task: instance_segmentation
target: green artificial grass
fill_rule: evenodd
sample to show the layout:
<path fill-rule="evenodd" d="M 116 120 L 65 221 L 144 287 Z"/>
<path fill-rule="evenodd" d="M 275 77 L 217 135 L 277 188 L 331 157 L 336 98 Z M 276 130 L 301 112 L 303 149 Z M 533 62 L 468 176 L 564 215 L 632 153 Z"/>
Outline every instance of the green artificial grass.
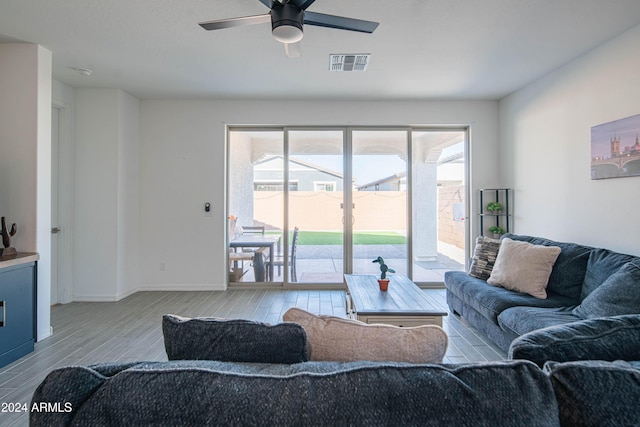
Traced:
<path fill-rule="evenodd" d="M 355 245 L 374 245 L 397 244 L 406 244 L 406 237 L 395 232 L 354 232 L 353 241 Z M 298 241 L 298 245 L 342 245 L 342 232 L 300 231 L 299 230 Z M 292 232 L 289 238 L 292 239 Z"/>

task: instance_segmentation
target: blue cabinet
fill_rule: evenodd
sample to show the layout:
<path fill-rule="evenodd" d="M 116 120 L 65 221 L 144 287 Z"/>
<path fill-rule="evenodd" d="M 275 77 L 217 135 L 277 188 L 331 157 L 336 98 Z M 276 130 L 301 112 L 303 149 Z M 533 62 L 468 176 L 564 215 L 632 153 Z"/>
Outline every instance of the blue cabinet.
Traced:
<path fill-rule="evenodd" d="M 30 261 L 2 268 L 4 262 L 0 262 L 0 367 L 4 366 L 34 350 L 35 335 L 35 327 L 36 275 L 36 261 Z"/>

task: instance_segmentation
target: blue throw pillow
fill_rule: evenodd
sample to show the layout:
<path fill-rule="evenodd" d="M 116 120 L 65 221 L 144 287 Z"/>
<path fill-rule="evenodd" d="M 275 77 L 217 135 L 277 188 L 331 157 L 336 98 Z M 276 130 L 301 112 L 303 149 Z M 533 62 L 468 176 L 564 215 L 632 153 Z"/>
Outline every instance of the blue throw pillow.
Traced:
<path fill-rule="evenodd" d="M 241 319 L 233 320 L 214 318 L 185 318 L 173 315 L 164 315 L 162 323 L 165 347 L 169 360 L 210 360 L 230 362 L 273 363 L 291 364 L 308 361 L 306 332 L 300 325 L 293 323 L 282 323 L 274 325 Z"/>
<path fill-rule="evenodd" d="M 632 262 L 628 262 L 621 267 L 618 271 L 614 273 L 584 299 L 580 305 L 573 310 L 573 314 L 578 317 L 585 319 L 630 314 L 640 314 L 640 267 Z"/>

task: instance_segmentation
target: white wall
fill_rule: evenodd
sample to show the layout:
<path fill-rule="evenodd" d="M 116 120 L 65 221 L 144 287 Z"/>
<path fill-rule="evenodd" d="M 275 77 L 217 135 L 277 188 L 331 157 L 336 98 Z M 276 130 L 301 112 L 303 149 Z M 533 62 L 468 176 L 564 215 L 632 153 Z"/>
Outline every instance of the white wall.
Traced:
<path fill-rule="evenodd" d="M 599 180 L 590 180 L 590 131 L 592 126 L 640 113 L 640 85 L 638 81 L 640 66 L 640 26 L 636 26 L 618 37 L 539 80 L 500 101 L 500 162 L 502 170 L 501 182 L 515 189 L 515 232 L 603 247 L 640 256 L 640 177 Z"/>
<path fill-rule="evenodd" d="M 138 187 L 139 100 L 121 91 L 113 89 L 77 89 L 75 103 L 74 190 L 74 301 L 105 301 L 118 300 L 136 291 L 137 284 L 137 273 L 138 205 L 137 201 Z"/>
<path fill-rule="evenodd" d="M 50 253 L 51 187 L 50 178 L 51 156 L 51 79 L 52 57 L 51 52 L 39 46 L 31 44 L 0 44 L 0 150 L 0 216 L 5 216 L 9 224 L 16 223 L 19 231 L 12 239 L 12 245 L 20 252 L 39 252 L 37 307 L 38 315 L 37 330 L 38 340 L 50 336 Z"/>
<path fill-rule="evenodd" d="M 140 104 L 138 99 L 120 90 L 119 95 L 119 106 L 120 120 L 118 146 L 118 200 L 117 217 L 118 229 L 117 262 L 118 274 L 116 295 L 120 298 L 136 291 L 139 283 L 138 274 L 138 257 L 139 249 L 138 245 L 139 205 L 139 167 L 140 159 L 139 155 L 140 125 Z"/>
<path fill-rule="evenodd" d="M 371 125 L 375 126 L 408 125 L 470 125 L 472 137 L 471 158 L 474 165 L 471 175 L 472 196 L 477 188 L 499 185 L 495 154 L 498 147 L 497 101 L 461 102 L 348 102 L 153 100 L 141 101 L 140 204 L 140 252 L 139 267 L 141 289 L 169 289 L 176 290 L 223 289 L 227 268 L 225 264 L 225 125 Z M 205 217 L 203 204 L 208 201 L 212 202 L 213 216 Z"/>

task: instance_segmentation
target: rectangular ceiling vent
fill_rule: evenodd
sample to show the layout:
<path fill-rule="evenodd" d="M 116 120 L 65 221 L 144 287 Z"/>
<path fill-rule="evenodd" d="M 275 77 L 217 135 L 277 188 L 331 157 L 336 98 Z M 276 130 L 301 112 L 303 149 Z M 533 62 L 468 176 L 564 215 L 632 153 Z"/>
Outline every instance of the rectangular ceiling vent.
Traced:
<path fill-rule="evenodd" d="M 370 58 L 371 54 L 330 54 L 330 71 L 334 72 L 359 71 L 366 71 Z"/>

